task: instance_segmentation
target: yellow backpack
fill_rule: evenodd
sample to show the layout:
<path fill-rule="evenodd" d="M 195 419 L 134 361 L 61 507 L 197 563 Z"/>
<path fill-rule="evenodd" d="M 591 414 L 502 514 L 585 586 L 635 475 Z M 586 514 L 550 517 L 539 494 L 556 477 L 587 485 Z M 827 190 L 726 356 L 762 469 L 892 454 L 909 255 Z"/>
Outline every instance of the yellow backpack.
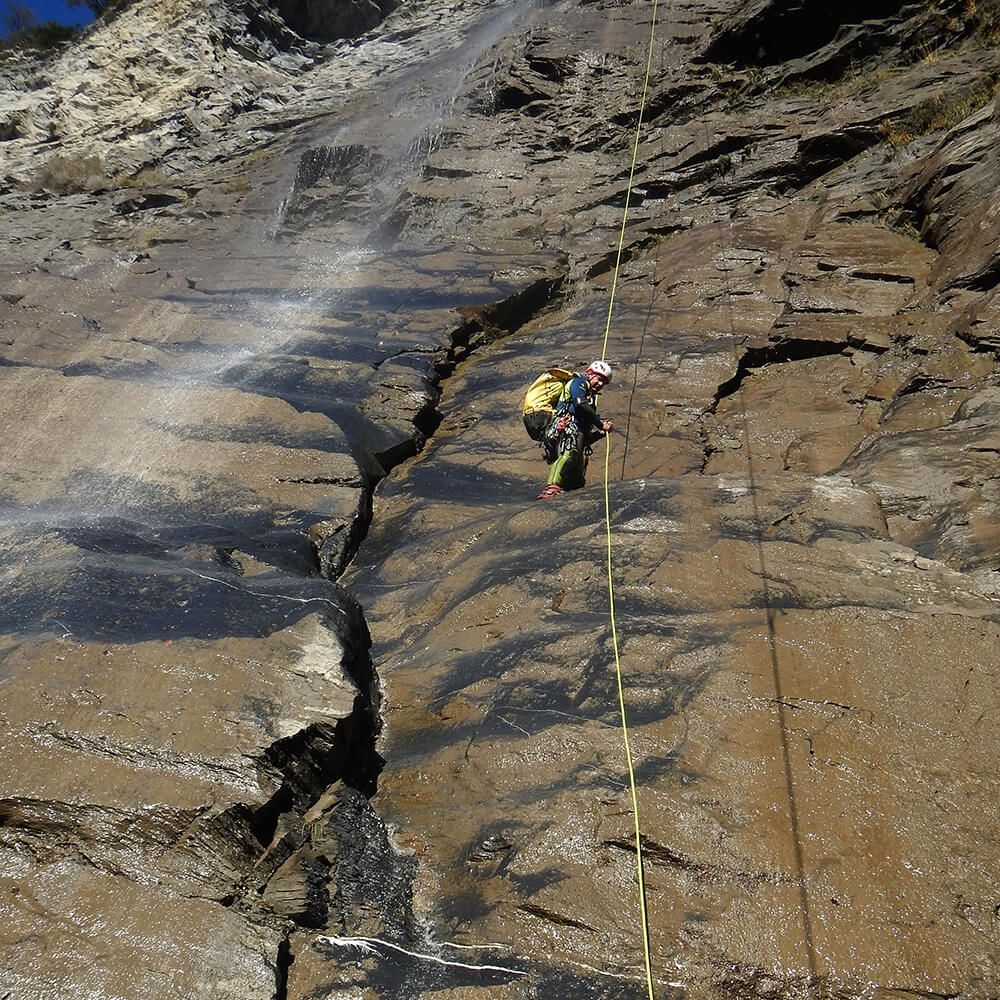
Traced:
<path fill-rule="evenodd" d="M 574 377 L 576 373 L 558 368 L 551 368 L 538 377 L 528 388 L 524 401 L 523 409 L 524 413 L 541 410 L 550 411 L 554 409 L 566 383 Z"/>

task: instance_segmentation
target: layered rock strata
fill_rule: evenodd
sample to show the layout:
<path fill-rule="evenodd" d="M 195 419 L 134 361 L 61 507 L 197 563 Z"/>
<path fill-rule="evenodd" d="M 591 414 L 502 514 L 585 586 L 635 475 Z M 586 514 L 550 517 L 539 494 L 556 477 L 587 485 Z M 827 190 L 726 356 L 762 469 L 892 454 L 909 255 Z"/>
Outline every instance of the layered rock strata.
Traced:
<path fill-rule="evenodd" d="M 10 246 L 0 273 L 4 550 L 0 983 L 11 997 L 644 997 L 632 822 L 608 619 L 601 489 L 589 487 L 552 505 L 532 502 L 545 470 L 518 423 L 520 392 L 541 367 L 585 364 L 602 343 L 653 6 L 612 3 L 344 5 L 334 26 L 324 5 L 189 3 L 131 4 L 51 61 L 11 56 L 3 67 L 1 202 Z M 767 0 L 687 0 L 661 7 L 608 351 L 617 373 L 601 407 L 617 424 L 608 460 L 617 616 L 639 798 L 656 996 L 992 997 L 998 995 L 995 690 L 1000 591 L 997 527 L 997 85 L 996 4 L 786 6 Z"/>

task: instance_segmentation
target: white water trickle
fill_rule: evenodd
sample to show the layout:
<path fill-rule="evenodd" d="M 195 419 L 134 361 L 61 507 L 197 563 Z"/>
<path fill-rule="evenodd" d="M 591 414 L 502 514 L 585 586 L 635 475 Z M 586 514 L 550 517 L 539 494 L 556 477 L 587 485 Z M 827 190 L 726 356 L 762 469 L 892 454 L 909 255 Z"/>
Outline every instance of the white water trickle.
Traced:
<path fill-rule="evenodd" d="M 303 363 L 310 350 L 300 346 L 310 336 L 328 336 L 352 291 L 363 284 L 373 259 L 394 267 L 392 250 L 372 248 L 354 225 L 354 237 L 310 242 L 307 250 L 293 242 L 281 259 L 293 272 L 293 289 L 204 289 L 201 277 L 189 302 L 150 300 L 146 319 L 136 316 L 137 340 L 149 348 L 150 375 L 137 380 L 102 375 L 99 391 L 90 377 L 71 377 L 40 403 L 34 437 L 17 443 L 15 460 L 31 468 L 48 445 L 50 429 L 71 420 L 80 446 L 55 472 L 72 485 L 71 497 L 44 499 L 42 519 L 70 520 L 87 510 L 97 517 L 153 518 L 158 496 L 168 497 L 185 475 L 186 438 L 173 430 L 213 420 L 205 389 L 220 391 L 217 406 L 227 407 L 225 392 L 260 392 L 258 381 L 276 364 Z M 459 43 L 422 62 L 398 60 L 402 68 L 381 76 L 363 114 L 338 122 L 323 144 L 330 148 L 358 146 L 377 156 L 377 171 L 364 179 L 376 196 L 364 232 L 373 232 L 440 144 L 465 82 L 484 56 L 540 0 L 515 0 L 488 12 Z M 244 272 L 253 281 L 255 259 L 274 255 L 274 241 L 297 197 L 293 180 L 253 245 L 238 248 L 229 282 L 235 287 Z M 90 281 L 97 296 L 102 288 L 111 296 L 141 255 L 120 254 Z M 98 374 L 108 354 L 97 334 L 84 347 L 79 361 L 94 365 Z M 382 60 L 391 43 L 373 39 L 358 46 L 359 58 Z M 345 338 L 355 334 L 354 319 L 345 323 Z M 180 497 L 197 494 L 197 482 Z M 21 514 L 30 517 L 28 504 L 21 504 Z M 329 350 L 339 350 L 334 335 Z M 134 331 L 115 331 L 116 338 Z"/>

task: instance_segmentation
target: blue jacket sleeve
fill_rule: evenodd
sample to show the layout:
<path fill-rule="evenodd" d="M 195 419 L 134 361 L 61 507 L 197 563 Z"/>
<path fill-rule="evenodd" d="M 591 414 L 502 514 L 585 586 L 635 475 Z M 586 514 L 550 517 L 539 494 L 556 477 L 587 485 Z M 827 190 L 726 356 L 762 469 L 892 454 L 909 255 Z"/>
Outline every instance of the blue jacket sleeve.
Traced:
<path fill-rule="evenodd" d="M 576 376 L 570 382 L 568 388 L 568 393 L 571 402 L 575 405 L 586 402 L 590 389 L 588 381 L 582 376 Z"/>
<path fill-rule="evenodd" d="M 601 421 L 596 409 L 590 398 L 590 386 L 588 380 L 582 376 L 578 376 L 570 382 L 568 392 L 574 413 L 582 429 L 588 430 L 592 427 L 600 427 Z"/>

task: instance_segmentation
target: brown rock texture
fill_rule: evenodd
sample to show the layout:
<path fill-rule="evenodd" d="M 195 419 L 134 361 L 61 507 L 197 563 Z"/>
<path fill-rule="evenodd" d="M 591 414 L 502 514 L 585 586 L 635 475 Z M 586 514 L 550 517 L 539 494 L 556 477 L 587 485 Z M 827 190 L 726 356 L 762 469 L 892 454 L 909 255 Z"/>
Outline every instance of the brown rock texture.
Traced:
<path fill-rule="evenodd" d="M 322 3 L 135 0 L 56 54 L 4 53 L 0 65 L 0 201 L 7 247 L 0 268 L 1 537 L 0 998 L 52 998 L 646 998 L 634 826 L 609 607 L 608 562 L 642 840 L 654 995 L 659 999 L 1000 997 L 997 690 L 1000 620 L 998 285 L 1000 7 L 994 2 L 687 0 L 645 1 Z M 524 387 L 550 364 L 579 369 L 600 353 L 614 289 L 606 354 L 616 371 L 600 407 L 617 428 L 591 459 L 587 488 L 536 503 L 546 469 L 518 419 Z M 628 170 L 642 105 L 636 173 Z"/>

